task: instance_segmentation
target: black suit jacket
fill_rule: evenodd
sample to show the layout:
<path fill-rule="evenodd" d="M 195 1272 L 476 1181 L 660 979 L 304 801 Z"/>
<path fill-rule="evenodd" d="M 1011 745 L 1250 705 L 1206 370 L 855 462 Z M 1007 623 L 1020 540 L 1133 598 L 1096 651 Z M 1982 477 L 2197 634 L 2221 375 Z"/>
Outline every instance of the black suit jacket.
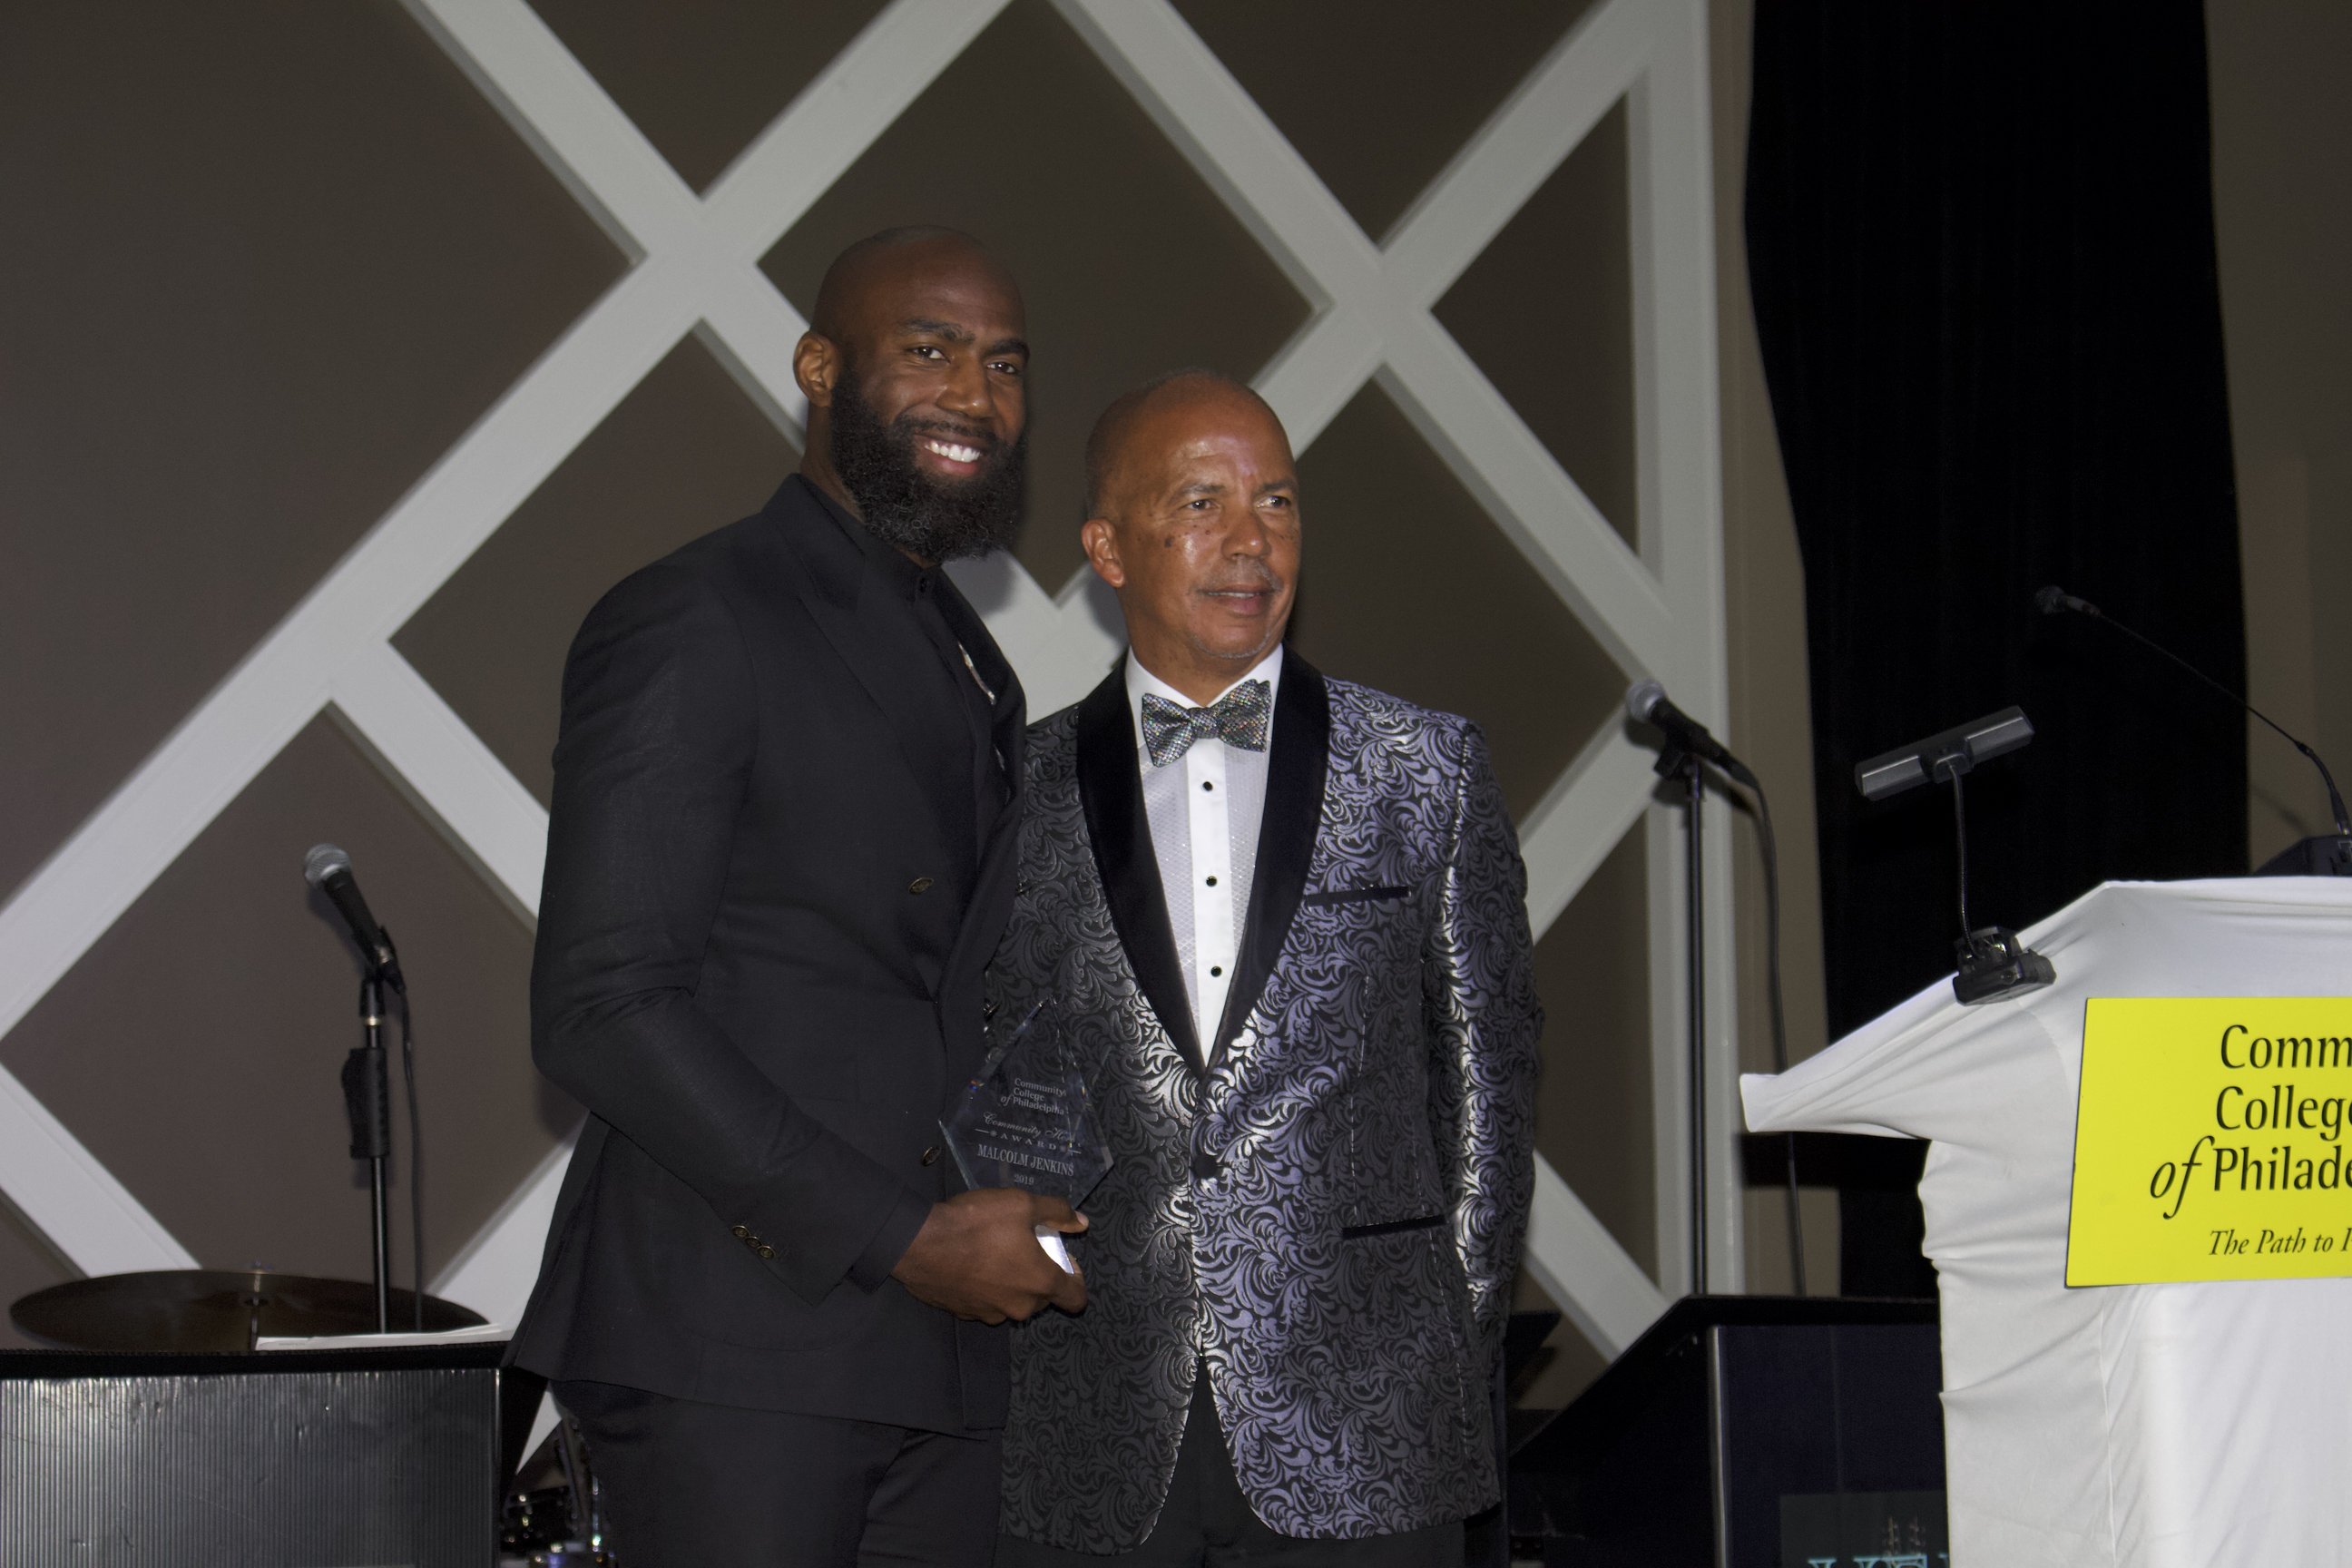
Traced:
<path fill-rule="evenodd" d="M 690 1399 L 960 1431 L 1001 1426 L 1006 1395 L 1004 1334 L 918 1302 L 887 1276 L 953 1171 L 938 1151 L 937 1116 L 982 1056 L 982 975 L 1010 915 L 1025 713 L 1018 680 L 976 616 L 939 573 L 925 585 L 995 699 L 985 722 L 921 624 L 915 574 L 796 477 L 757 515 L 707 536 L 621 583 L 588 616 L 568 660 L 532 986 L 534 1058 L 591 1112 L 561 1192 L 539 1280 L 515 1339 L 515 1360 L 551 1377 L 605 1381 Z"/>

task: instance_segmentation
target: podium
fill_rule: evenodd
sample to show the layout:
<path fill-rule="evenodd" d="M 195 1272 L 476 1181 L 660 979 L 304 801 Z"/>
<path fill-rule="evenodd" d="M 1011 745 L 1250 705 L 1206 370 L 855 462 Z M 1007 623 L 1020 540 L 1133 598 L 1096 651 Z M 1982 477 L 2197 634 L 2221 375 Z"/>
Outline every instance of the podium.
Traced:
<path fill-rule="evenodd" d="M 2352 1563 L 2352 1279 L 2066 1288 L 2063 1281 L 2084 1003 L 2094 997 L 2352 995 L 2352 884 L 2330 878 L 2105 884 L 2023 934 L 2057 969 L 2054 985 L 2006 1001 L 1963 1007 L 1941 982 L 1787 1073 L 1742 1079 L 1748 1126 L 1757 1132 L 1811 1131 L 1930 1139 L 1921 1189 L 1926 1249 L 1939 1274 L 1948 1529 L 1957 1568 L 2171 1568 Z"/>
<path fill-rule="evenodd" d="M 1508 1463 L 1511 1534 L 1550 1568 L 1646 1568 L 1654 1564 L 1712 1564 L 1718 1568 L 1778 1568 L 1785 1563 L 1846 1562 L 1850 1547 L 1871 1554 L 1890 1534 L 1929 1553 L 1943 1544 L 1942 1453 L 1936 1416 L 1937 1355 L 1933 1301 L 1710 1296 L 1681 1299 L 1572 1403 L 1514 1444 Z"/>

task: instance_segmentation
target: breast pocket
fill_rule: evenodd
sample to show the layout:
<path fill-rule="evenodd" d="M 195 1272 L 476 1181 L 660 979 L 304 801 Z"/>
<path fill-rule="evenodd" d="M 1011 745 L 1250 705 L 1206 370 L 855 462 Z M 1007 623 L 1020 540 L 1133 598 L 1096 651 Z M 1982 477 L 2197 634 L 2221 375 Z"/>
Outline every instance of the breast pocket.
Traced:
<path fill-rule="evenodd" d="M 1342 1226 L 1339 1236 L 1343 1241 L 1358 1240 L 1412 1231 L 1433 1229 L 1444 1224 L 1445 1215 L 1431 1213 L 1375 1223 Z"/>
<path fill-rule="evenodd" d="M 1323 890 L 1302 895 L 1301 905 L 1307 908 L 1324 908 L 1358 903 L 1374 903 L 1403 900 L 1412 890 L 1405 885 L 1374 885 Z"/>
<path fill-rule="evenodd" d="M 1419 966 L 1427 904 L 1411 885 L 1385 883 L 1328 888 L 1302 895 L 1296 936 L 1344 962 L 1356 976 L 1349 988 L 1360 1005 L 1360 1021 L 1368 1027 L 1376 1011 L 1406 994 L 1419 994 Z"/>

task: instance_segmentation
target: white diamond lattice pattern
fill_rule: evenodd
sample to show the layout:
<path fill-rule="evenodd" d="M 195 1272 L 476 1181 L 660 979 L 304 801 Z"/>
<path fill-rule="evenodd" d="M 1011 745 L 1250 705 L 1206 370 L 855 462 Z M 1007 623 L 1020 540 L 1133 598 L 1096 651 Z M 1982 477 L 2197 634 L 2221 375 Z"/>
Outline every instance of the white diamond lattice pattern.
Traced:
<path fill-rule="evenodd" d="M 1722 720 L 1726 698 L 1704 0 L 1606 0 L 1540 61 L 1385 239 L 1370 239 L 1165 0 L 1053 0 L 1057 8 L 1313 304 L 1314 315 L 1256 380 L 1303 451 L 1369 379 L 1376 378 L 1543 579 L 1627 672 L 1657 676 L 1702 719 Z M 0 1036 L 6 1033 L 297 732 L 331 705 L 516 906 L 536 909 L 545 812 L 392 646 L 390 637 L 688 331 L 698 334 L 774 421 L 795 430 L 803 413 L 790 363 L 803 321 L 756 262 L 992 20 L 1005 0 L 896 0 L 698 198 L 523 0 L 405 0 L 409 9 L 623 248 L 634 265 L 412 489 L 0 911 Z M 1612 104 L 1629 102 L 1641 552 L 1629 548 L 1431 314 L 1432 306 Z M 1687 1282 L 1682 921 L 1672 900 L 1654 898 L 1649 921 L 1661 1279 L 1639 1268 L 1566 1184 L 1541 1160 L 1527 1261 L 1537 1280 L 1604 1353 L 1622 1350 Z M 194 1258 L 19 1081 L 0 1069 L 0 1192 L 87 1274 L 193 1266 Z M 1652 800 L 1648 758 L 1612 723 L 1594 734 L 1521 826 L 1538 933 L 1645 813 L 1651 887 L 1681 885 L 1680 834 Z M 1080 696 L 1118 647 L 1115 622 L 1083 574 L 1052 594 L 1002 557 L 966 579 L 1043 713 Z M 528 1292 L 566 1150 L 558 1149 L 430 1287 L 509 1322 Z M 1738 1278 L 1727 902 L 1709 907 L 1710 1272 Z M 1707 882 L 1728 892 L 1724 832 L 1712 833 Z M 1551 998 L 1555 1020 L 1573 1018 L 1573 998 Z"/>

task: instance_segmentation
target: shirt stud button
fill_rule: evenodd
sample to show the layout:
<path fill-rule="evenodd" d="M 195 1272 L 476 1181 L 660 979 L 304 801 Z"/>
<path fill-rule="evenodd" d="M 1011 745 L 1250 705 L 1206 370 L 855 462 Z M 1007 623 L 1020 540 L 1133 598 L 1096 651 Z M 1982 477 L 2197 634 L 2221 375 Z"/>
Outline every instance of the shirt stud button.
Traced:
<path fill-rule="evenodd" d="M 1222 966 L 1216 965 L 1211 967 L 1210 973 L 1213 977 L 1222 977 L 1223 972 Z"/>
<path fill-rule="evenodd" d="M 908 894 L 919 895 L 934 887 L 934 879 L 928 876 L 919 876 L 908 884 Z"/>
<path fill-rule="evenodd" d="M 1214 887 L 1218 885 L 1218 878 L 1213 875 L 1206 878 L 1206 886 Z"/>

